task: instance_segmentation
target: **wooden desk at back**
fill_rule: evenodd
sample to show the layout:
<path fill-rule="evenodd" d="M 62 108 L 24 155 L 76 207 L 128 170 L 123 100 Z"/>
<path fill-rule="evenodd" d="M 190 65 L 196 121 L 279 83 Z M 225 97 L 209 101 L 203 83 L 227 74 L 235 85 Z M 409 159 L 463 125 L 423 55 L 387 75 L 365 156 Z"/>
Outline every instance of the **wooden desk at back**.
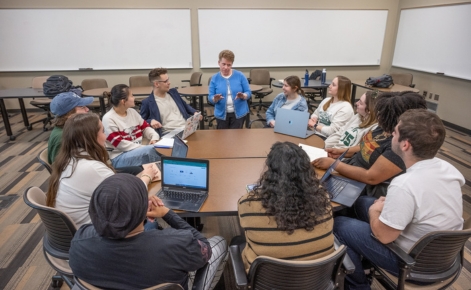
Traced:
<path fill-rule="evenodd" d="M 178 212 L 183 216 L 220 216 L 237 215 L 237 200 L 246 193 L 246 185 L 256 182 L 264 168 L 266 157 L 273 143 L 288 141 L 296 144 L 300 143 L 323 148 L 325 143 L 318 137 L 314 136 L 304 139 L 274 133 L 272 129 L 244 129 L 240 130 L 215 130 L 197 131 L 187 139 L 189 148 L 188 158 L 210 159 L 209 196 L 199 212 Z M 161 188 L 161 182 L 154 182 L 149 187 L 149 195 L 155 195 Z M 324 170 L 316 171 L 319 176 L 323 176 Z M 335 203 L 331 203 L 335 208 L 340 206 Z"/>
<path fill-rule="evenodd" d="M 382 88 L 372 87 L 367 85 L 366 86 L 364 81 L 352 81 L 352 95 L 351 100 L 352 106 L 354 106 L 356 101 L 356 93 L 357 87 L 366 88 L 364 89 L 373 90 L 377 90 L 381 92 L 397 92 L 410 91 L 418 93 L 419 91 L 418 89 L 412 88 L 408 86 L 406 86 L 395 84 L 392 87 L 388 88 Z"/>

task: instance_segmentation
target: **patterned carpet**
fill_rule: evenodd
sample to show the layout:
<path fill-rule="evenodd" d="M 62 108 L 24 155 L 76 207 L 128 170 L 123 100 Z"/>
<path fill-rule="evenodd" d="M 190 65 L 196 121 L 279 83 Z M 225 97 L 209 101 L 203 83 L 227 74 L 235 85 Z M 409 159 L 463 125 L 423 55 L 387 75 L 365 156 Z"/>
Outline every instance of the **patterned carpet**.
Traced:
<path fill-rule="evenodd" d="M 16 141 L 10 141 L 6 135 L 3 123 L 0 123 L 0 289 L 48 289 L 51 277 L 54 273 L 43 257 L 42 248 L 42 240 L 44 228 L 35 212 L 25 205 L 21 197 L 26 189 L 31 186 L 37 186 L 46 191 L 49 174 L 37 161 L 36 157 L 40 150 L 46 147 L 50 131 L 43 132 L 40 124 L 35 125 L 33 131 L 27 131 L 24 126 L 19 112 L 10 112 L 13 133 L 17 136 Z M 463 188 L 463 198 L 465 217 L 471 216 L 471 136 L 452 130 L 448 128 L 446 140 L 439 153 L 439 157 L 450 162 L 460 170 L 466 178 L 466 184 Z M 218 234 L 230 241 L 232 237 L 241 233 L 237 218 L 233 217 L 209 217 L 203 219 L 204 227 L 203 233 L 208 237 Z M 471 289 L 471 240 L 466 243 L 465 266 L 459 279 L 450 289 Z M 235 289 L 230 271 L 226 270 L 220 289 Z M 30 122 L 42 118 L 41 112 L 28 112 Z M 372 289 L 382 289 L 375 282 Z M 65 285 L 61 289 L 69 289 Z M 252 119 L 257 118 L 253 114 Z"/>

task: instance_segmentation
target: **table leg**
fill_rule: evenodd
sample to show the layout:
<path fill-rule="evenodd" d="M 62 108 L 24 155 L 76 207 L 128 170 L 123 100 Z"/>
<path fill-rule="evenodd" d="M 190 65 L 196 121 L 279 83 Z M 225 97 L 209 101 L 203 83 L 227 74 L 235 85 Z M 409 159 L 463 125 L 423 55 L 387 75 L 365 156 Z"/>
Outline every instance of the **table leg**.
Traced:
<path fill-rule="evenodd" d="M 327 87 L 323 87 L 325 88 L 322 88 L 322 99 L 325 99 L 327 94 Z"/>
<path fill-rule="evenodd" d="M 357 86 L 356 84 L 352 84 L 352 88 L 351 101 L 352 106 L 355 107 L 355 103 L 356 95 Z"/>
<path fill-rule="evenodd" d="M 100 118 L 101 120 L 106 112 L 105 104 L 104 100 L 104 96 L 99 96 L 100 110 Z"/>
<path fill-rule="evenodd" d="M 204 108 L 203 97 L 201 94 L 199 97 L 198 95 L 200 106 L 200 111 L 203 117 L 204 113 Z M 204 116 L 203 118 L 200 122 L 200 129 L 204 130 L 205 129 L 204 120 Z"/>
<path fill-rule="evenodd" d="M 30 130 L 33 128 L 28 128 L 29 126 L 29 122 L 23 98 L 18 98 L 19 103 L 21 112 L 25 127 L 27 127 L 29 131 Z"/>
<path fill-rule="evenodd" d="M 9 120 L 8 114 L 6 110 L 5 104 L 3 99 L 0 99 L 0 108 L 4 125 L 7 135 L 8 136 L 9 136 L 11 141 L 15 140 L 15 135 L 14 137 L 11 130 L 11 126 Z"/>

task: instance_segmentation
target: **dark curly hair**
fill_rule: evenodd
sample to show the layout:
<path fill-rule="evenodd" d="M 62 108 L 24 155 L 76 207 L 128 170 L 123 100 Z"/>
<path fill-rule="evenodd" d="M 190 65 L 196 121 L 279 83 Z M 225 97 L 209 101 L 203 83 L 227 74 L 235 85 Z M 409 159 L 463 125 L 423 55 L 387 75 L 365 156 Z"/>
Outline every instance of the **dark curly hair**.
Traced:
<path fill-rule="evenodd" d="M 313 230 L 316 224 L 321 223 L 324 219 L 332 216 L 330 200 L 328 192 L 320 186 L 319 180 L 316 177 L 315 172 L 305 151 L 295 144 L 288 142 L 277 142 L 272 146 L 266 161 L 266 170 L 262 175 L 250 193 L 247 200 L 256 201 L 261 201 L 262 205 L 266 210 L 267 214 L 274 216 L 277 223 L 278 228 L 292 234 L 295 229 L 303 228 L 309 231 Z"/>
<path fill-rule="evenodd" d="M 384 93 L 379 96 L 377 100 L 375 108 L 378 124 L 386 133 L 392 133 L 394 129 L 398 122 L 400 116 L 405 112 L 410 109 L 427 109 L 426 101 L 422 96 L 417 93 L 409 91 L 403 92 L 396 92 Z"/>

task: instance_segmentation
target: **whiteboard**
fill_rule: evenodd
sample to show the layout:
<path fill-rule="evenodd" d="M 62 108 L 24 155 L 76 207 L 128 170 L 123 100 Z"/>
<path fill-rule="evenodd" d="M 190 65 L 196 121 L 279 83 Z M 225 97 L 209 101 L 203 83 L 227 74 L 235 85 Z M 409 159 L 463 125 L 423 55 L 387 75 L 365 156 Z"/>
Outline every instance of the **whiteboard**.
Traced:
<path fill-rule="evenodd" d="M 401 11 L 395 48 L 393 62 L 393 66 L 423 71 L 433 73 L 443 73 L 448 76 L 471 80 L 471 4 L 464 4 L 460 5 L 454 5 L 422 8 L 406 9 Z"/>
<path fill-rule="evenodd" d="M 232 50 L 235 55 L 234 67 L 271 67 L 306 66 L 379 65 L 380 63 L 385 33 L 388 10 L 278 10 L 234 9 L 198 9 L 199 40 L 201 67 L 206 68 L 217 67 L 218 55 L 221 50 L 228 49 Z"/>
<path fill-rule="evenodd" d="M 0 71 L 53 71 L 76 70 L 80 68 L 92 68 L 96 70 L 131 69 L 144 69 L 157 67 L 178 68 L 192 68 L 191 18 L 189 9 L 0 9 Z"/>

